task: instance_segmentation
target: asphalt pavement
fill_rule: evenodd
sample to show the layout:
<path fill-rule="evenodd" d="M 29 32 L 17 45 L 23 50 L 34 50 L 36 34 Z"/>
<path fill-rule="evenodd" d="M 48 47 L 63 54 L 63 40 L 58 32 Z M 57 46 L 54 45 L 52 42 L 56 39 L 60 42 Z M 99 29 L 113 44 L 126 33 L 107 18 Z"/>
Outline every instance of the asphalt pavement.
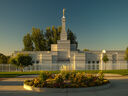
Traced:
<path fill-rule="evenodd" d="M 0 81 L 0 96 L 128 96 L 128 76 L 107 76 L 109 77 L 104 77 L 109 79 L 112 85 L 110 88 L 106 89 L 97 90 L 93 90 L 81 92 L 68 92 L 68 90 L 65 92 L 56 92 L 52 93 L 44 92 L 36 92 L 26 91 L 23 87 L 23 81 L 28 79 L 32 79 L 32 77 L 30 78 L 26 77 L 14 78 L 2 78 Z"/>

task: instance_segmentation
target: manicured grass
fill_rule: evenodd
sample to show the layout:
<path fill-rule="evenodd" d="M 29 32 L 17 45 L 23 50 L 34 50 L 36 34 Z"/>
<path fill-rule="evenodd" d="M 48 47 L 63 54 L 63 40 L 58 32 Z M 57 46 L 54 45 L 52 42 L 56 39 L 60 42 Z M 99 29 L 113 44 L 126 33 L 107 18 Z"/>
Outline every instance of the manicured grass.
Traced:
<path fill-rule="evenodd" d="M 22 75 L 30 75 L 41 74 L 39 73 L 44 71 L 32 71 L 30 72 L 0 72 L 0 78 L 5 77 L 5 78 L 8 77 L 14 77 Z M 103 70 L 103 73 L 108 73 L 115 74 L 128 75 L 128 70 L 105 70 L 107 71 Z M 83 72 L 90 73 L 94 74 L 99 72 L 101 70 L 78 70 L 75 72 Z M 52 73 L 58 73 L 61 71 L 49 71 Z"/>
<path fill-rule="evenodd" d="M 16 77 L 21 75 L 15 74 L 0 74 L 0 78 L 11 78 Z"/>
<path fill-rule="evenodd" d="M 2 74 L 13 74 L 24 75 L 28 75 L 41 74 L 39 73 L 44 71 L 31 71 L 29 72 L 0 72 L 0 76 Z M 56 73 L 61 72 L 59 71 L 51 71 L 49 72 Z"/>
<path fill-rule="evenodd" d="M 128 75 L 128 70 L 103 70 L 103 73 L 107 73 L 116 74 L 124 75 Z M 91 74 L 95 73 L 94 74 L 99 72 L 101 70 L 87 70 L 87 71 L 83 71 L 85 72 L 88 73 L 93 73 Z M 84 72 L 82 71 L 79 72 Z"/>
<path fill-rule="evenodd" d="M 103 70 L 103 73 L 107 73 L 116 74 L 124 75 L 128 75 L 128 70 Z M 78 71 L 81 72 L 92 73 L 93 74 L 97 73 L 102 70 L 85 70 L 87 71 L 83 70 L 85 71 Z"/>
<path fill-rule="evenodd" d="M 39 75 L 39 72 L 33 72 L 35 71 L 31 72 L 0 72 L 0 78 L 8 78 L 15 77 L 23 75 L 27 75 L 36 74 L 38 73 Z"/>
<path fill-rule="evenodd" d="M 0 78 L 4 78 L 15 77 L 23 75 L 36 75 L 41 74 L 39 73 L 44 71 L 32 71 L 30 72 L 0 72 Z M 49 72 L 55 73 L 59 73 L 61 71 L 51 71 Z"/>
<path fill-rule="evenodd" d="M 117 74 L 124 75 L 128 75 L 128 70 L 107 70 L 105 71 L 104 69 L 103 73 L 108 73 Z"/>

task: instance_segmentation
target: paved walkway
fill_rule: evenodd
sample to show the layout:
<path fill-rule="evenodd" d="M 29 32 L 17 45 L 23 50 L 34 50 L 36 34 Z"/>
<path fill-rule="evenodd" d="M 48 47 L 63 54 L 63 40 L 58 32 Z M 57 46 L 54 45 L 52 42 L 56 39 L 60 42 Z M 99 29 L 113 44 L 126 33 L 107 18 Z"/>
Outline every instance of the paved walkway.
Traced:
<path fill-rule="evenodd" d="M 0 96 L 128 96 L 128 76 L 106 76 L 108 77 L 104 77 L 107 78 L 111 81 L 112 85 L 109 89 L 99 90 L 94 90 L 82 92 L 72 92 L 74 93 L 70 92 L 70 94 L 68 91 L 63 93 L 48 93 L 32 92 L 24 90 L 23 85 L 23 81 L 27 79 L 29 79 L 24 77 L 16 78 L 3 78 L 1 82 L 0 80 Z M 28 78 L 31 79 L 32 79 L 32 77 Z"/>

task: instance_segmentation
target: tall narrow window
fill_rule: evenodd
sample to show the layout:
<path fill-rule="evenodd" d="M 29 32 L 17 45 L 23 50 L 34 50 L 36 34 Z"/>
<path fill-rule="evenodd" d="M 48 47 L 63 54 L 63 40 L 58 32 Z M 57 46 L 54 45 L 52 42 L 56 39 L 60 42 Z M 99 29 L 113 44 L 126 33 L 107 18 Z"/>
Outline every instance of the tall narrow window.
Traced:
<path fill-rule="evenodd" d="M 112 57 L 112 62 L 114 65 L 117 61 L 117 54 L 113 54 Z"/>

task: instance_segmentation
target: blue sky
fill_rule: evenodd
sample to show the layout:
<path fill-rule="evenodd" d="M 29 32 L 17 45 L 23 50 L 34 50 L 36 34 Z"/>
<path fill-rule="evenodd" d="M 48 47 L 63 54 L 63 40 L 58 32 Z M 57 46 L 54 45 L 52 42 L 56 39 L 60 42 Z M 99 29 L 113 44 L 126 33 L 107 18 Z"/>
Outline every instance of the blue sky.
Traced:
<path fill-rule="evenodd" d="M 7 55 L 12 53 L 16 50 L 21 50 L 23 47 L 22 39 L 24 35 L 28 32 L 31 32 L 32 26 L 39 27 L 45 31 L 45 28 L 49 26 L 51 27 L 52 25 L 59 26 L 61 25 L 62 9 L 66 7 L 66 28 L 70 28 L 76 35 L 79 43 L 79 48 L 82 49 L 87 48 L 91 50 L 100 50 L 104 49 L 109 50 L 125 50 L 125 49 L 128 45 L 128 0 L 0 0 L 0 53 L 3 53 Z"/>

